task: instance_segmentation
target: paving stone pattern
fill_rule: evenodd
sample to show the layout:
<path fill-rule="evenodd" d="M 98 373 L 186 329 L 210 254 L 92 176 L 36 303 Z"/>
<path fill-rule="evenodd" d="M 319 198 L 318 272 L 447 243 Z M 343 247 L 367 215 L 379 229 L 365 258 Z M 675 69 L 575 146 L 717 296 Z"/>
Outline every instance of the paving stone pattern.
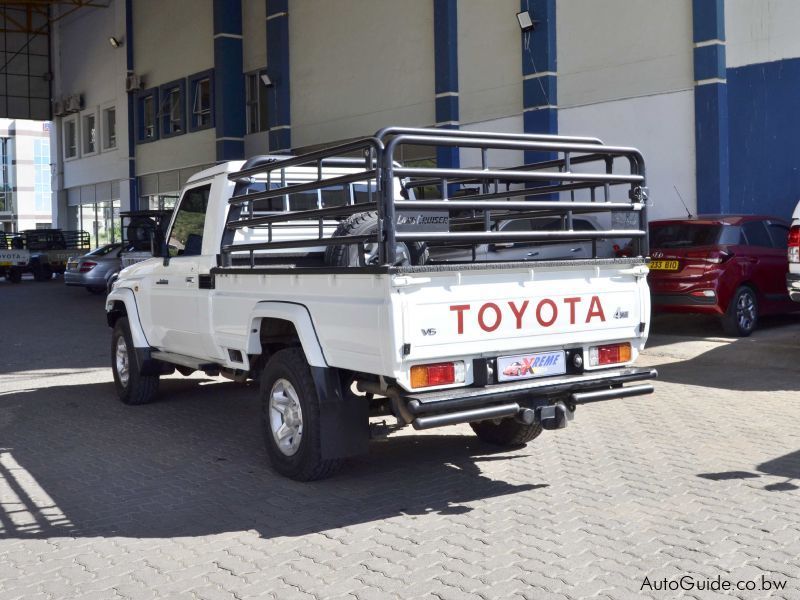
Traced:
<path fill-rule="evenodd" d="M 403 598 L 478 599 L 507 598 L 800 598 L 800 320 L 788 318 L 770 321 L 749 340 L 723 339 L 714 320 L 657 318 L 650 346 L 640 364 L 657 366 L 662 374 L 654 395 L 582 406 L 567 430 L 546 433 L 525 448 L 501 453 L 475 439 L 468 427 L 452 427 L 418 435 L 409 432 L 372 444 L 370 456 L 354 460 L 337 478 L 305 485 L 277 477 L 267 466 L 260 432 L 256 388 L 201 376 L 165 378 L 160 403 L 132 408 L 116 402 L 108 362 L 110 333 L 104 322 L 102 299 L 52 283 L 0 284 L 5 310 L 0 317 L 0 599 L 88 599 Z M 787 581 L 783 591 L 657 591 L 642 587 L 643 581 L 677 580 L 683 575 L 704 579 Z"/>

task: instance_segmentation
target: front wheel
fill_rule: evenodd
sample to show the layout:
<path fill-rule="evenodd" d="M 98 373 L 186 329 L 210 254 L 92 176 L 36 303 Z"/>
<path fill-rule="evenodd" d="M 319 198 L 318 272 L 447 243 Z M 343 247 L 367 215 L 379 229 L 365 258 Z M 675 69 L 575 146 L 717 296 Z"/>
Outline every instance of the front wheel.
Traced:
<path fill-rule="evenodd" d="M 112 370 L 116 389 L 119 398 L 123 403 L 131 405 L 139 405 L 152 402 L 158 393 L 159 375 L 141 375 L 139 360 L 134 348 L 128 318 L 122 317 L 116 321 L 112 336 L 111 351 Z"/>
<path fill-rule="evenodd" d="M 746 286 L 740 286 L 736 291 L 722 320 L 723 329 L 727 335 L 739 337 L 747 337 L 753 332 L 757 325 L 758 319 L 758 303 L 755 291 L 751 288 Z"/>
<path fill-rule="evenodd" d="M 513 418 L 505 418 L 498 420 L 489 420 L 469 423 L 478 438 L 485 442 L 498 446 L 511 447 L 515 447 L 524 445 L 538 436 L 542 431 L 541 425 L 537 424 L 525 424 L 520 422 Z"/>
<path fill-rule="evenodd" d="M 309 366 L 301 349 L 289 347 L 274 354 L 267 363 L 261 377 L 262 425 L 266 447 L 272 467 L 283 476 L 300 481 L 310 481 L 328 477 L 340 468 L 342 459 L 323 459 L 321 453 L 321 435 L 319 411 L 319 400 Z"/>

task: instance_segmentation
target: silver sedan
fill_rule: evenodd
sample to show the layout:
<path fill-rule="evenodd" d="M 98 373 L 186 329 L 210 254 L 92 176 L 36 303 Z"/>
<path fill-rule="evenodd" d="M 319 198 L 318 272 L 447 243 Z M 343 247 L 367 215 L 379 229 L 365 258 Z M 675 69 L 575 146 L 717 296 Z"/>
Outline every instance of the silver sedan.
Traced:
<path fill-rule="evenodd" d="M 106 294 L 108 283 L 113 275 L 122 270 L 120 253 L 123 247 L 120 243 L 102 246 L 82 256 L 70 258 L 64 275 L 65 284 L 69 286 L 78 286 L 86 288 L 91 294 Z"/>

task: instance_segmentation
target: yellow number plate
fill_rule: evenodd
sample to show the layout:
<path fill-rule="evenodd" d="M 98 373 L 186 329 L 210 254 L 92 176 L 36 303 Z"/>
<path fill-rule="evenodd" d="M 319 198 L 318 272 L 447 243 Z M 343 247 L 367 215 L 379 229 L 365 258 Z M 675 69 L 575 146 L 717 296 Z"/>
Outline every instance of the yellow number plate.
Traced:
<path fill-rule="evenodd" d="M 661 260 L 654 260 L 649 263 L 650 270 L 667 270 L 671 271 L 678 270 L 679 266 L 679 262 L 676 260 L 671 260 L 667 261 Z"/>

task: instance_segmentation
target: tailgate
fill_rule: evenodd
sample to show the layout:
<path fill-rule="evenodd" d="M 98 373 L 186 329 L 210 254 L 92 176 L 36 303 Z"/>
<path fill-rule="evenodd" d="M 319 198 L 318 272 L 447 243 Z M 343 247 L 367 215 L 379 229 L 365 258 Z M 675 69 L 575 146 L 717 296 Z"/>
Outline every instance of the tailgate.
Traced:
<path fill-rule="evenodd" d="M 649 311 L 649 296 L 645 277 L 647 270 L 643 264 L 569 265 L 558 266 L 416 274 L 397 279 L 403 308 L 403 342 L 410 345 L 406 359 L 413 360 L 467 355 L 486 356 L 534 349 L 582 345 L 589 342 L 640 339 L 641 344 L 634 344 L 634 352 L 640 349 L 646 336 Z"/>
<path fill-rule="evenodd" d="M 0 250 L 0 266 L 8 267 L 9 266 L 23 266 L 27 265 L 30 259 L 30 254 L 28 250 L 20 249 L 22 250 Z"/>

